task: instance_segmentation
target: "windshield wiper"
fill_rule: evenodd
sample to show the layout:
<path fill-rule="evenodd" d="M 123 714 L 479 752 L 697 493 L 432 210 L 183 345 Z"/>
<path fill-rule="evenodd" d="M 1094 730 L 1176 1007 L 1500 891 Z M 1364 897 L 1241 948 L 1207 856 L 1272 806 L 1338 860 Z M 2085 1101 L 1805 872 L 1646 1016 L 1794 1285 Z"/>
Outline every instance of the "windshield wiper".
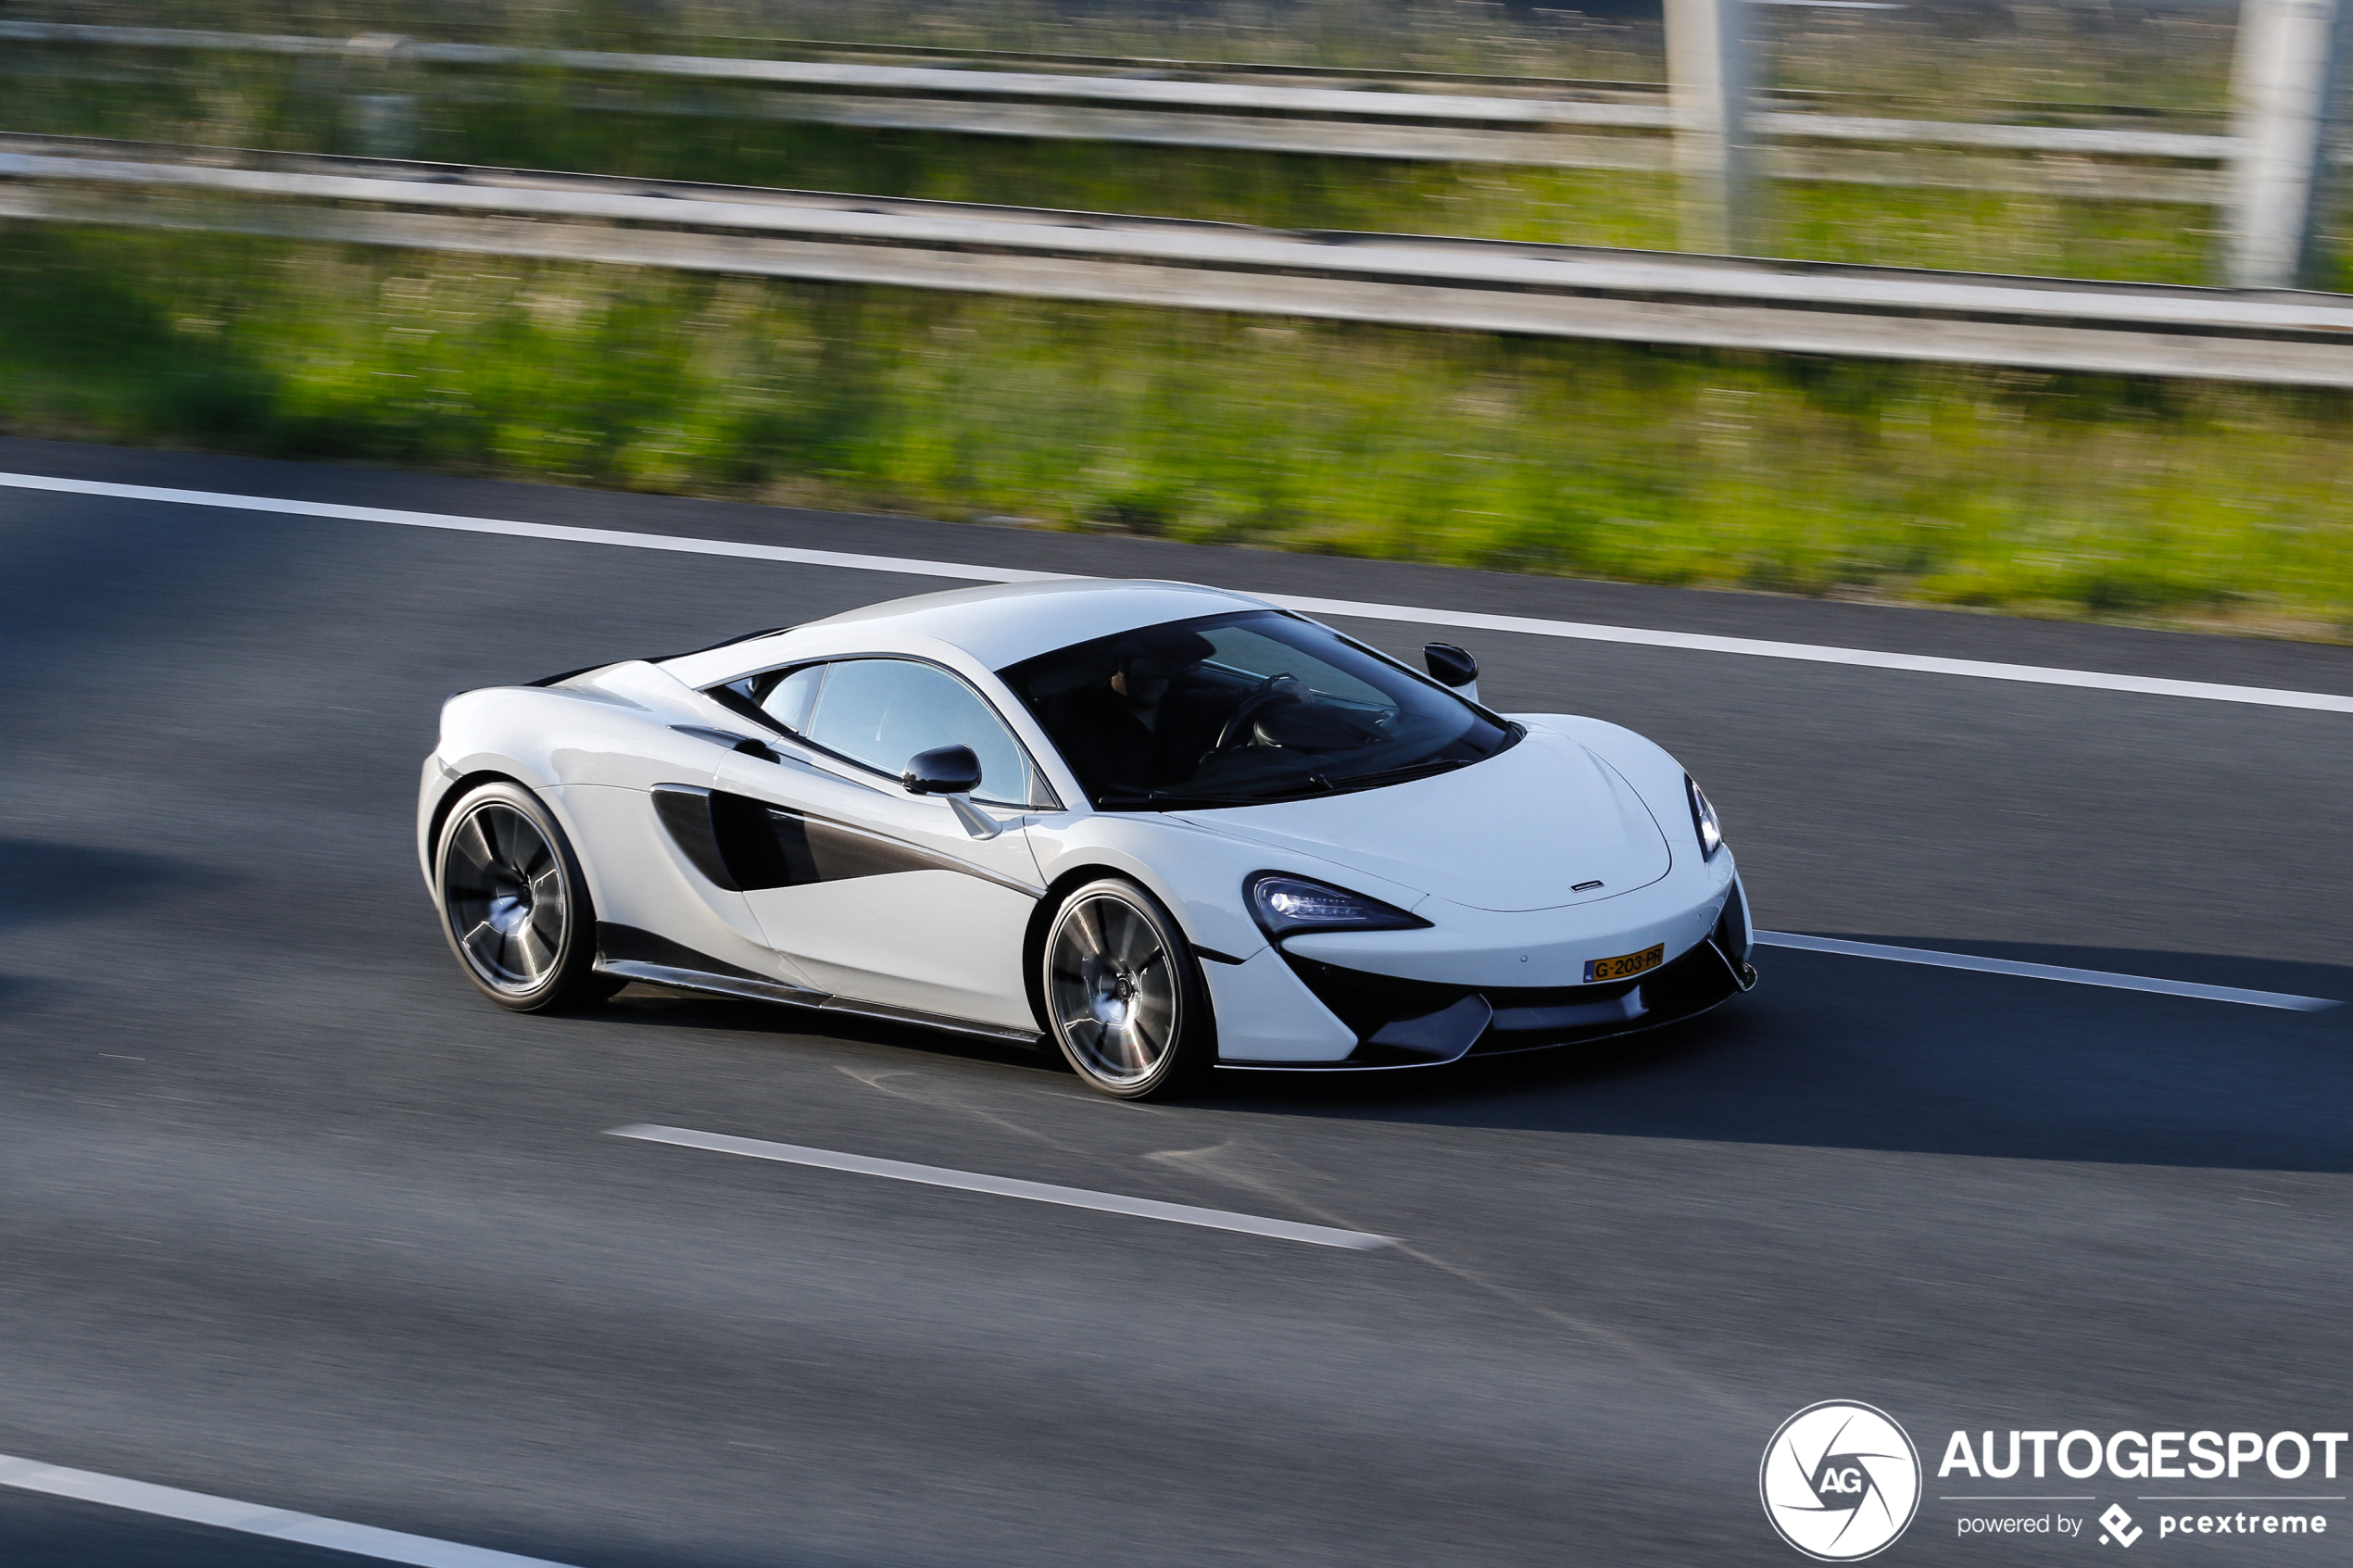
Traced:
<path fill-rule="evenodd" d="M 1336 790 L 1373 787 L 1437 774 L 1467 766 L 1481 759 L 1466 758 L 1433 759 L 1365 773 L 1345 775 L 1330 779 L 1330 786 Z"/>
<path fill-rule="evenodd" d="M 1262 795 L 1245 795 L 1160 789 L 1141 793 L 1121 792 L 1097 796 L 1097 804 L 1103 806 L 1160 806 L 1179 809 L 1189 805 L 1215 807 L 1271 804 L 1302 798 L 1309 795 L 1327 793 L 1330 787 L 1318 781 L 1311 790 Z"/>

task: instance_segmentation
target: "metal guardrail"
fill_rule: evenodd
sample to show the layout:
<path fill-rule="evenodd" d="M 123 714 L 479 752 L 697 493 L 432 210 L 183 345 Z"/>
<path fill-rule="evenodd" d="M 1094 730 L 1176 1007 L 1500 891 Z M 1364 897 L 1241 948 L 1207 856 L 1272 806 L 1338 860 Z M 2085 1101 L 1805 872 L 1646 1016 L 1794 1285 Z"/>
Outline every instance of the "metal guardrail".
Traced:
<path fill-rule="evenodd" d="M 1455 82 L 1405 72 L 1365 86 L 1302 86 L 1260 81 L 1166 81 L 1149 75 L 599 52 L 432 42 L 373 34 L 354 39 L 0 21 L 0 41 L 146 50 L 228 51 L 480 69 L 527 69 L 625 81 L 574 95 L 579 108 L 775 118 L 864 127 L 1356 157 L 1667 172 L 1675 118 L 1662 85 L 1531 82 L 1511 93 L 1438 91 Z M 2210 204 L 2223 194 L 2217 168 L 2233 155 L 2231 137 L 2175 131 L 1963 122 L 1795 111 L 1770 94 L 1748 125 L 1774 144 L 1762 157 L 1763 172 L 1780 179 L 1881 185 L 1955 186 L 2094 199 Z M 688 91 L 644 83 L 693 83 Z"/>
<path fill-rule="evenodd" d="M 0 216 L 72 222 L 235 232 L 308 239 L 901 286 L 1367 321 L 1473 331 L 2069 370 L 2353 387 L 2353 299 L 2336 295 L 2082 282 L 1383 234 L 1283 232 L 1225 224 L 508 169 L 52 138 L 0 137 Z"/>

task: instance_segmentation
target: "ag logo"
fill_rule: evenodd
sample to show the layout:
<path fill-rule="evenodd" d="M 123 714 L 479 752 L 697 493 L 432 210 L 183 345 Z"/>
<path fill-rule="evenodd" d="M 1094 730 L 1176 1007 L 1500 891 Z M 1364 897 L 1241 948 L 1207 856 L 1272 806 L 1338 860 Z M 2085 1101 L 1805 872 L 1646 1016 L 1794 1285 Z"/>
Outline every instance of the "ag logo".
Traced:
<path fill-rule="evenodd" d="M 1921 1493 L 1921 1463 L 1908 1436 L 1892 1418 L 1868 1405 L 1829 1400 L 1802 1410 L 1783 1424 L 1768 1445 L 1760 1469 L 1760 1491 L 1768 1518 L 1785 1541 L 1805 1555 L 1824 1562 L 1850 1562 L 1870 1557 L 1896 1540 L 1914 1518 Z"/>

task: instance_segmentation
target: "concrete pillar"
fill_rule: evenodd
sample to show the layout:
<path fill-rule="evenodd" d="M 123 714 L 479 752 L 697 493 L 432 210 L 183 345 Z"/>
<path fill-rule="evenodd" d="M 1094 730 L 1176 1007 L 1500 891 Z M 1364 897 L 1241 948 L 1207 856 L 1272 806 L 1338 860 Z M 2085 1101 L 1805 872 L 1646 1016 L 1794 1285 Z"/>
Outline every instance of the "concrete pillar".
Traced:
<path fill-rule="evenodd" d="M 1734 255 L 1759 245 L 1756 154 L 1747 127 L 1753 86 L 1745 13 L 1749 0 L 1664 0 L 1678 193 L 1679 245 L 1687 251 Z"/>
<path fill-rule="evenodd" d="M 2343 0 L 2242 0 L 2233 84 L 2233 134 L 2236 142 L 2226 224 L 2225 282 L 2241 288 L 2290 288 L 2313 282 L 2334 89 L 2345 31 Z"/>

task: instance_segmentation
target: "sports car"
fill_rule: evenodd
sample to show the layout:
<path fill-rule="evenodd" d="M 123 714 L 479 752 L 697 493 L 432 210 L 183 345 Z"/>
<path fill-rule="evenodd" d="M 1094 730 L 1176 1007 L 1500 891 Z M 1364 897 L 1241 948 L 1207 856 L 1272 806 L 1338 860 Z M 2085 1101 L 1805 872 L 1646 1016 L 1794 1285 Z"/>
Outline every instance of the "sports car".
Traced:
<path fill-rule="evenodd" d="M 1240 593 L 1177 583 L 1072 579 L 929 593 L 664 658 L 635 659 L 451 697 L 423 771 L 416 828 L 422 868 L 462 972 L 496 1004 L 525 1012 L 593 1003 L 633 983 L 897 1021 L 1054 1047 L 1094 1089 L 1136 1099 L 1196 1082 L 1207 1070 L 1382 1071 L 1584 1042 L 1692 1017 L 1754 985 L 1748 900 L 1707 797 L 1667 752 L 1629 730 L 1589 717 L 1493 711 L 1478 701 L 1477 662 L 1460 647 L 1431 644 L 1419 671 L 1317 621 Z"/>

